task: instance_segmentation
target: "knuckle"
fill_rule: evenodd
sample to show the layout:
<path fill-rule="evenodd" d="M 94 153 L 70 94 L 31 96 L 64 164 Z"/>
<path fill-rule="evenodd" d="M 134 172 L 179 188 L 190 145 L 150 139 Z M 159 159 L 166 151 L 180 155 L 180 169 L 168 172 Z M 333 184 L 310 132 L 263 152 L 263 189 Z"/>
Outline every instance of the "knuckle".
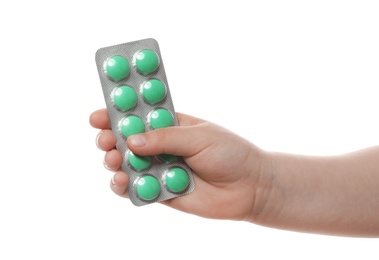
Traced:
<path fill-rule="evenodd" d="M 165 128 L 160 128 L 162 129 L 158 129 L 156 132 L 157 136 L 157 139 L 161 141 L 165 141 L 167 138 L 168 132 L 167 134 L 167 129 Z"/>
<path fill-rule="evenodd" d="M 161 128 L 152 131 L 148 133 L 148 148 L 151 153 L 157 154 L 161 153 L 165 153 L 169 146 L 167 141 L 169 140 L 170 132 L 168 128 Z"/>

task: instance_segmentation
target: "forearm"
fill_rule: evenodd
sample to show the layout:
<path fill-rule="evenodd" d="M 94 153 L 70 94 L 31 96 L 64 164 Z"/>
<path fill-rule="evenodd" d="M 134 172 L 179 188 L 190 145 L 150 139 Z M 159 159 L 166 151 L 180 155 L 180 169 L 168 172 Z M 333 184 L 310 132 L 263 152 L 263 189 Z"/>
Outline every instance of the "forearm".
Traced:
<path fill-rule="evenodd" d="M 275 153 L 269 154 L 270 162 L 266 169 L 272 177 L 272 182 L 269 194 L 264 208 L 255 221 L 261 224 L 279 228 L 316 233 L 355 236 L 379 236 L 379 147 L 371 148 L 340 156 L 316 157 L 300 156 Z"/>

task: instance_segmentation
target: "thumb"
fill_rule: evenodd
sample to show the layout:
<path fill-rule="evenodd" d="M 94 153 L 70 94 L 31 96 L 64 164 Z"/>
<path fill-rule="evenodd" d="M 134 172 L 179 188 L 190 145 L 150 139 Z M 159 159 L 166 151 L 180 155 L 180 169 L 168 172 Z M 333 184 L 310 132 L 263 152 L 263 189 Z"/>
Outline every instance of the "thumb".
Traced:
<path fill-rule="evenodd" d="M 135 135 L 128 137 L 127 142 L 128 147 L 135 153 L 141 156 L 163 154 L 171 154 L 188 157 L 197 153 L 206 147 L 210 143 L 209 136 L 207 138 L 205 129 L 200 125 L 193 126 L 176 126 L 158 129 L 144 133 Z"/>

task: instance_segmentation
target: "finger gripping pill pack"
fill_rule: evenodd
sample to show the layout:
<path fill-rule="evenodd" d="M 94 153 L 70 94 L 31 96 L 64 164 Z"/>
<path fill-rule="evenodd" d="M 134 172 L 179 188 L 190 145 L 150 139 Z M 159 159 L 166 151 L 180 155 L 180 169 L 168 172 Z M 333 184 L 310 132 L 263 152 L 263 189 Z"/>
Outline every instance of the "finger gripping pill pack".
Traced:
<path fill-rule="evenodd" d="M 139 156 L 128 149 L 126 141 L 129 136 L 165 127 L 177 126 L 178 124 L 162 60 L 157 40 L 151 39 L 145 39 L 99 49 L 96 53 L 96 63 L 108 112 L 110 118 L 111 128 L 117 140 L 116 148 L 123 156 L 122 170 L 128 174 L 130 179 L 127 189 L 129 197 L 134 205 L 140 206 L 173 198 L 190 193 L 194 188 L 194 182 L 191 170 L 181 157 L 175 155 L 163 154 L 152 156 Z"/>

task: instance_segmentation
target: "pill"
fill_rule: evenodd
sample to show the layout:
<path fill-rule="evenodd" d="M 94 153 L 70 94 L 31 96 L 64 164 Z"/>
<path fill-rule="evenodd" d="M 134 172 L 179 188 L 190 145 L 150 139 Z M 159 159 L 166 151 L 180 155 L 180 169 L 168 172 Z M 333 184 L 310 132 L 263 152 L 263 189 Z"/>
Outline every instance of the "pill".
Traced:
<path fill-rule="evenodd" d="M 134 134 L 143 133 L 145 129 L 145 126 L 141 118 L 137 117 L 138 116 L 130 115 L 132 116 L 128 116 L 122 120 L 121 125 L 121 132 L 125 138 L 129 137 L 129 136 Z"/>
<path fill-rule="evenodd" d="M 152 104 L 156 104 L 160 102 L 165 98 L 166 94 L 166 88 L 164 84 L 159 80 L 155 79 L 151 79 L 143 83 L 142 89 L 142 93 L 143 97 L 148 103 Z"/>
<path fill-rule="evenodd" d="M 168 189 L 173 192 L 181 192 L 185 190 L 188 186 L 189 184 L 189 178 L 187 172 L 181 168 L 175 167 L 177 168 L 172 168 L 165 174 L 164 179 L 165 184 Z"/>
<path fill-rule="evenodd" d="M 150 167 L 152 163 L 152 157 L 150 156 L 141 156 L 137 155 L 130 151 L 129 150 L 128 156 L 128 160 L 130 164 L 135 170 L 140 171 L 144 170 Z"/>
<path fill-rule="evenodd" d="M 161 155 L 157 155 L 158 160 L 160 160 L 162 162 L 166 163 L 170 163 L 176 161 L 178 158 L 178 156 L 170 154 L 159 154 Z"/>
<path fill-rule="evenodd" d="M 113 102 L 116 107 L 122 111 L 126 111 L 129 110 L 134 107 L 137 103 L 137 98 L 138 100 L 137 94 L 135 90 L 129 86 L 121 86 L 117 88 L 116 88 L 114 92 L 113 93 Z"/>
<path fill-rule="evenodd" d="M 105 66 L 105 72 L 110 79 L 117 82 L 122 80 L 126 78 L 129 75 L 130 69 L 128 60 L 121 56 L 117 55 L 118 56 L 113 56 L 106 61 Z"/>
<path fill-rule="evenodd" d="M 150 175 L 146 175 L 137 179 L 136 188 L 137 195 L 142 199 L 147 201 L 156 199 L 157 198 L 160 192 L 160 185 L 158 180 L 154 177 Z"/>
<path fill-rule="evenodd" d="M 156 129 L 161 128 L 172 126 L 174 122 L 173 119 L 173 115 L 167 110 L 163 108 L 159 108 L 151 112 L 149 116 L 148 121 L 152 129 Z"/>
<path fill-rule="evenodd" d="M 135 60 L 135 64 L 137 69 L 141 74 L 146 75 L 153 73 L 158 68 L 159 64 L 159 60 L 158 56 L 154 51 L 147 49 L 146 49 L 137 53 Z"/>

